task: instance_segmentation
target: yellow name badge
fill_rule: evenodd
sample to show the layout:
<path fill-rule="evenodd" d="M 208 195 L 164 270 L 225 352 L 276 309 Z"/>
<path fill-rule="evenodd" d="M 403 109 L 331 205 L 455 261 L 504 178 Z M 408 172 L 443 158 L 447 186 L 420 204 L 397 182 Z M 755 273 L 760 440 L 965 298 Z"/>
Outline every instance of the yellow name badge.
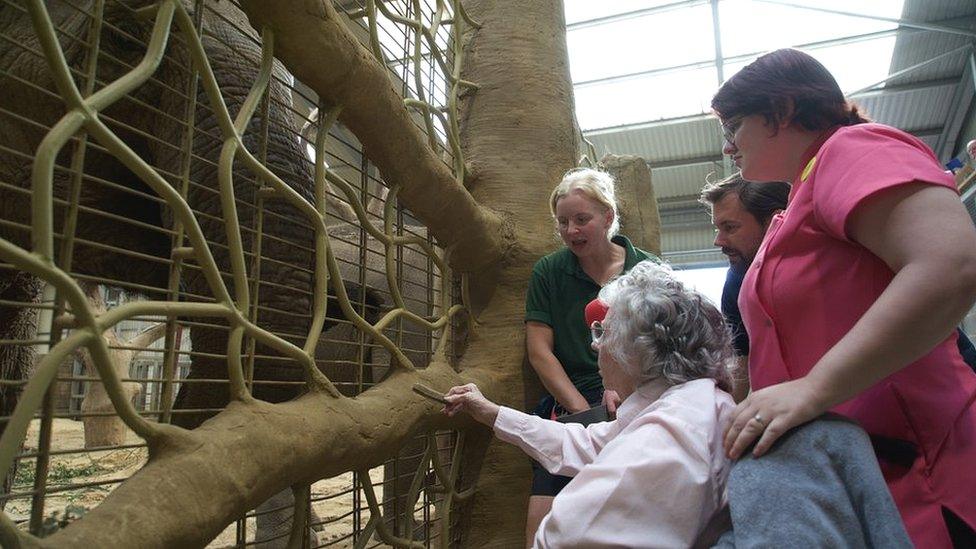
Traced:
<path fill-rule="evenodd" d="M 808 178 L 814 167 L 816 163 L 817 158 L 815 155 L 808 163 L 802 172 L 800 180 L 803 182 Z"/>

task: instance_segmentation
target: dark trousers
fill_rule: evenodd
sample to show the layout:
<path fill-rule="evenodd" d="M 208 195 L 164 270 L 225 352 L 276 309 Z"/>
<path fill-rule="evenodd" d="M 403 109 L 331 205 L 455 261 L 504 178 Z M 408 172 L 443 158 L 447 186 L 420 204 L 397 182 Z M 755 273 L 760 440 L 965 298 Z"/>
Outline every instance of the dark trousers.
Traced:
<path fill-rule="evenodd" d="M 532 460 L 533 478 L 531 496 L 555 496 L 571 481 L 572 477 L 553 475 L 546 470 L 537 462 Z M 545 419 L 551 419 L 554 409 L 557 416 L 565 412 L 556 402 L 553 396 L 548 395 L 543 397 L 537 407 L 532 413 Z M 580 391 L 583 396 L 591 406 L 599 405 L 602 400 L 603 388 L 587 391 Z"/>

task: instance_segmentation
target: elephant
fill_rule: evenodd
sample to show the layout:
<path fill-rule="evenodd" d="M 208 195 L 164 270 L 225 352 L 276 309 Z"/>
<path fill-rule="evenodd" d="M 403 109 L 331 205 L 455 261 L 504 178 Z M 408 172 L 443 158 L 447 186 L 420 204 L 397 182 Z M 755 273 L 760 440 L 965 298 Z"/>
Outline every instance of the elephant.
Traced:
<path fill-rule="evenodd" d="M 178 235 L 175 216 L 153 191 L 99 144 L 89 139 L 82 164 L 72 164 L 79 141 L 59 153 L 54 181 L 54 231 L 58 236 L 66 231 L 72 192 L 79 193 L 73 254 L 64 255 L 64 240 L 57 238 L 57 265 L 70 261 L 70 273 L 81 280 L 104 280 L 151 299 L 168 299 L 173 266 L 171 253 Z M 194 211 L 222 274 L 231 271 L 223 213 L 218 194 L 217 162 L 222 144 L 217 118 L 202 86 L 194 88 L 187 39 L 174 29 L 163 62 L 151 80 L 99 115 L 138 156 L 157 169 L 172 186 L 181 190 Z M 45 133 L 66 112 L 45 60 L 33 52 L 42 50 L 26 12 L 8 5 L 0 9 L 0 32 L 11 39 L 0 41 L 0 185 L 0 237 L 27 248 L 30 237 L 30 178 L 32 157 Z M 290 203 L 261 195 L 259 178 L 237 164 L 234 187 L 244 249 L 251 253 L 260 244 L 260 266 L 254 254 L 247 258 L 250 279 L 260 279 L 257 321 L 260 326 L 301 347 L 310 322 L 313 281 L 313 228 Z M 303 198 L 313 201 L 314 181 L 290 87 L 293 79 L 276 60 L 265 110 L 260 107 L 244 133 L 244 145 L 253 153 L 263 152 L 265 164 Z M 231 116 L 236 114 L 256 78 L 261 54 L 259 37 L 233 2 L 208 3 L 201 14 L 193 13 L 192 1 L 184 3 L 200 21 L 204 48 Z M 192 343 L 191 369 L 175 398 L 172 424 L 194 428 L 229 402 L 226 361 L 227 325 L 209 318 L 186 318 Z M 315 357 L 319 367 L 349 397 L 390 370 L 391 354 L 368 343 L 362 355 L 352 343 L 358 338 L 330 290 L 327 322 Z M 369 238 L 365 266 L 353 234 L 360 229 L 345 225 L 332 228 L 333 246 L 350 300 L 367 322 L 375 323 L 389 305 L 381 245 Z M 155 3 L 106 4 L 95 77 L 99 86 L 114 80 L 139 63 L 153 21 L 135 16 L 131 10 Z M 37 308 L 3 304 L 39 302 L 43 286 L 35 276 L 0 267 L 0 340 L 31 341 L 37 333 Z M 95 2 L 81 2 L 80 9 L 52 1 L 48 6 L 67 64 L 78 71 L 80 88 L 85 86 L 93 24 L 85 14 Z M 292 399 L 302 391 L 303 369 L 259 343 L 255 350 L 253 395 L 274 403 Z M 405 247 L 404 292 L 410 310 L 422 316 L 430 316 L 427 272 L 409 265 L 427 265 L 416 251 Z M 2 379 L 28 379 L 35 360 L 33 346 L 10 346 L 0 349 Z M 416 366 L 425 367 L 433 344 L 424 328 L 402 320 L 402 335 L 395 338 Z M 183 264 L 178 285 L 182 300 L 204 301 L 212 297 L 200 268 L 191 262 Z M 16 404 L 16 394 L 3 385 L 0 415 L 9 416 Z M 348 210 L 332 206 L 332 219 L 348 219 Z M 411 477 L 396 482 L 397 493 L 405 492 Z M 261 204 L 261 240 L 255 239 Z M 358 360 L 375 365 L 359 372 Z M 233 280 L 224 277 L 233 296 Z M 192 115 L 192 126 L 180 122 Z M 362 268 L 365 287 L 358 285 Z"/>
<path fill-rule="evenodd" d="M 221 272 L 230 272 L 223 213 L 217 192 L 217 163 L 222 143 L 217 118 L 201 86 L 191 99 L 192 71 L 186 39 L 174 29 L 163 62 L 151 80 L 99 115 L 134 151 L 179 189 L 187 177 L 186 200 L 195 212 Z M 154 299 L 167 299 L 176 226 L 173 213 L 147 186 L 96 143 L 88 143 L 81 176 L 74 254 L 55 259 L 61 266 L 70 258 L 73 276 L 109 280 Z M 55 89 L 47 63 L 29 50 L 41 50 L 26 12 L 7 6 L 0 13 L 0 32 L 15 39 L 0 43 L 0 83 L 6 92 L 0 95 L 0 194 L 0 237 L 27 247 L 29 229 L 31 157 L 47 129 L 65 112 L 64 103 L 49 91 Z M 244 248 L 250 254 L 260 243 L 260 267 L 253 255 L 247 258 L 252 283 L 259 277 L 257 321 L 260 326 L 300 346 L 310 323 L 313 281 L 313 229 L 292 204 L 271 198 L 263 201 L 260 242 L 255 241 L 260 182 L 248 169 L 236 168 L 234 188 Z M 276 61 L 265 113 L 260 108 L 244 133 L 244 144 L 251 152 L 263 151 L 265 164 L 303 198 L 312 202 L 315 185 L 305 144 L 300 139 L 289 86 L 293 79 Z M 201 15 L 203 45 L 231 116 L 238 111 L 257 75 L 260 57 L 259 38 L 239 9 L 231 1 L 208 4 Z M 226 352 L 227 327 L 212 319 L 190 318 L 193 354 L 190 374 L 178 393 L 172 423 L 192 429 L 228 402 L 226 363 L 220 356 Z M 111 82 L 138 63 L 144 52 L 152 21 L 136 17 L 131 10 L 138 6 L 110 3 L 105 7 L 96 77 L 99 82 Z M 274 403 L 293 398 L 304 375 L 298 364 L 276 358 L 277 353 L 258 344 L 255 374 L 254 396 Z M 58 2 L 49 7 L 68 65 L 83 72 L 88 60 L 83 38 L 92 37 L 85 12 Z M 203 301 L 212 297 L 201 270 L 191 262 L 183 265 L 180 281 L 181 300 Z M 0 291 L 20 295 L 20 301 L 35 302 L 39 289 L 36 280 L 16 271 L 0 270 Z M 68 145 L 58 158 L 54 186 L 55 199 L 68 200 L 75 184 L 71 173 L 72 147 Z M 375 292 L 365 292 L 349 283 L 350 299 L 367 305 L 358 313 L 375 322 L 380 304 Z M 333 296 L 329 298 L 327 330 L 344 318 Z M 67 208 L 60 202 L 54 210 L 54 231 L 59 234 L 64 231 Z M 4 377 L 20 377 L 31 368 L 23 353 L 8 368 L 15 371 Z M 33 309 L 4 306 L 0 314 L 27 317 Z M 12 409 L 14 398 L 4 398 L 4 416 Z M 3 339 L 33 339 L 21 333 L 4 335 Z M 180 122 L 190 114 L 195 119 L 192 129 Z M 21 332 L 32 328 L 29 317 L 22 325 Z M 233 281 L 226 279 L 233 296 Z M 266 146 L 259 140 L 267 132 Z"/>
<path fill-rule="evenodd" d="M 384 463 L 383 498 L 382 504 L 385 523 L 389 531 L 402 537 L 422 536 L 422 531 L 414 530 L 411 505 L 407 496 L 421 462 L 427 443 L 425 436 L 415 436 L 400 449 L 396 457 Z M 412 247 L 403 247 L 398 279 L 405 307 L 420 317 L 438 316 L 443 312 L 440 306 L 440 292 L 451 290 L 444 280 L 451 273 L 445 273 L 431 285 L 428 281 L 428 257 Z M 417 368 L 427 367 L 431 352 L 438 342 L 437 332 L 430 334 L 421 324 L 405 319 L 401 321 L 400 334 L 391 332 L 386 335 L 396 341 L 403 352 Z M 364 249 L 366 256 L 364 275 L 366 287 L 374 291 L 388 287 L 382 244 L 371 236 L 366 238 Z M 356 243 L 358 228 L 346 225 L 330 227 L 333 248 L 338 257 L 351 257 L 360 250 Z M 394 358 L 382 348 L 375 348 L 372 354 L 372 368 L 364 368 L 364 373 L 371 376 L 371 380 L 380 381 L 392 368 Z M 358 265 L 341 261 L 340 270 L 344 278 L 355 279 Z M 426 238 L 427 231 L 424 226 L 407 226 L 406 233 Z M 433 478 L 423 478 L 424 486 L 429 487 L 434 484 Z M 392 296 L 386 293 L 380 295 L 388 303 L 392 302 Z M 440 447 L 442 459 L 448 458 Z M 442 437 L 437 437 L 438 445 L 442 445 Z"/>

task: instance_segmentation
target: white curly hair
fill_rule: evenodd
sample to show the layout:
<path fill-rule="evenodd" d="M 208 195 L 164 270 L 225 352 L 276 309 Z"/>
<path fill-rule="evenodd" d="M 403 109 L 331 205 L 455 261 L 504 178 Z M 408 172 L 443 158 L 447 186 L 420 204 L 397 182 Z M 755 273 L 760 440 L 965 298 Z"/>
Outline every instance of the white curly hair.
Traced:
<path fill-rule="evenodd" d="M 624 275 L 615 279 L 600 291 L 599 297 L 610 307 L 603 324 L 608 328 L 600 343 L 600 352 L 607 352 L 639 385 L 661 377 L 671 386 L 697 379 L 713 378 L 722 389 L 731 390 L 729 367 L 733 357 L 730 332 L 719 310 L 695 290 L 687 288 L 675 277 L 669 267 L 645 259 Z"/>

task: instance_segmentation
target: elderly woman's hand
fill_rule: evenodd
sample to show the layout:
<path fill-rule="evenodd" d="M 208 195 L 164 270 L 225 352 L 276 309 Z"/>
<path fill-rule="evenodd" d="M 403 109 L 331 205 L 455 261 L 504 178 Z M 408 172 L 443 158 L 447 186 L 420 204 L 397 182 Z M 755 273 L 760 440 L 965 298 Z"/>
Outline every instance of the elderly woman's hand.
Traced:
<path fill-rule="evenodd" d="M 757 437 L 759 440 L 752 452 L 755 457 L 763 455 L 779 437 L 791 429 L 813 419 L 826 411 L 826 406 L 822 404 L 823 400 L 805 377 L 795 380 L 782 383 L 753 392 L 734 409 L 732 421 L 725 432 L 724 447 L 729 457 L 736 460 Z"/>
<path fill-rule="evenodd" d="M 453 416 L 462 411 L 467 412 L 477 421 L 489 426 L 493 425 L 498 414 L 499 406 L 485 398 L 475 384 L 468 384 L 453 387 L 443 396 L 447 402 L 443 411 L 449 416 Z"/>

